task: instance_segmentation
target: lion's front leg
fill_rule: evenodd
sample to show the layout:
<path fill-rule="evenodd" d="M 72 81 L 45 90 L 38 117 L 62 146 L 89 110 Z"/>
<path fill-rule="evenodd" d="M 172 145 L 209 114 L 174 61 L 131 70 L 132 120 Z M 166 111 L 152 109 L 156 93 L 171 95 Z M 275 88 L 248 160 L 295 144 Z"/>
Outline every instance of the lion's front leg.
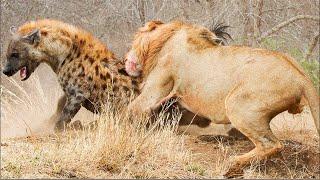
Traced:
<path fill-rule="evenodd" d="M 161 104 L 162 103 L 167 100 L 174 96 L 175 93 L 173 88 L 174 84 L 172 78 L 171 80 L 169 76 L 164 76 L 162 72 L 159 76 L 154 75 L 149 78 L 148 79 L 145 86 L 142 91 L 142 92 L 133 102 L 129 104 L 128 109 L 129 113 L 133 115 L 139 116 L 143 114 L 148 114 L 152 112 L 150 111 L 157 109 Z"/>
<path fill-rule="evenodd" d="M 166 99 L 170 99 L 169 96 L 172 97 L 172 96 L 169 89 L 150 89 L 150 91 L 146 91 L 142 92 L 142 94 L 136 98 L 133 102 L 129 104 L 128 109 L 129 113 L 130 113 L 133 115 L 139 116 L 145 114 L 150 114 L 152 111 L 153 110 L 157 109 Z"/>

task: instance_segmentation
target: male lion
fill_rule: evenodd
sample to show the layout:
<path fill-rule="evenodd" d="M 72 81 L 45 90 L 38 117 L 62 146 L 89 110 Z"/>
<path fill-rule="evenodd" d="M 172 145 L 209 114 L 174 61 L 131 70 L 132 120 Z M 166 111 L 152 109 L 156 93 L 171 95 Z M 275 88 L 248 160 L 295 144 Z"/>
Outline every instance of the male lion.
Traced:
<path fill-rule="evenodd" d="M 319 134 L 319 97 L 313 85 L 296 61 L 283 54 L 269 50 L 235 46 L 222 46 L 217 43 L 217 36 L 204 27 L 187 24 L 180 22 L 163 23 L 158 21 L 150 21 L 136 33 L 130 52 L 126 56 L 126 70 L 128 74 L 136 77 L 141 75 L 145 82 L 142 92 L 129 106 L 129 110 L 137 113 L 148 112 L 156 108 L 163 102 L 172 97 L 178 97 L 180 105 L 194 113 L 212 120 L 216 123 L 226 124 L 230 123 L 250 139 L 257 146 L 248 153 L 236 157 L 233 165 L 229 172 L 238 169 L 247 164 L 254 158 L 264 158 L 280 150 L 282 146 L 279 140 L 275 137 L 270 128 L 269 123 L 273 117 L 282 112 L 287 110 L 291 113 L 299 113 L 303 104 L 301 99 L 306 98 L 311 110 L 317 130 Z"/>

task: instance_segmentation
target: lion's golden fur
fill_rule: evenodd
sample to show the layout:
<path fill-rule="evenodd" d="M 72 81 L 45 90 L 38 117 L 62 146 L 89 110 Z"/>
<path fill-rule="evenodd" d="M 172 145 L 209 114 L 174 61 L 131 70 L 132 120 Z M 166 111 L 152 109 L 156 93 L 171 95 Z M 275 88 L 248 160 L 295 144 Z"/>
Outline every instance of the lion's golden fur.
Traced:
<path fill-rule="evenodd" d="M 179 31 L 182 29 L 186 29 L 188 33 L 188 43 L 194 45 L 190 48 L 199 51 L 207 48 L 211 48 L 218 45 L 217 38 L 215 34 L 208 29 L 190 24 L 184 23 L 180 21 L 175 21 L 171 23 L 165 24 L 159 21 L 152 21 L 147 23 L 144 27 L 140 28 L 135 35 L 134 40 L 132 46 L 136 51 L 136 55 L 143 61 L 140 63 L 144 64 L 143 69 L 143 73 L 145 77 L 152 69 L 156 63 L 156 56 L 168 40 Z M 156 29 L 157 27 L 157 31 L 152 31 Z"/>
<path fill-rule="evenodd" d="M 288 56 L 281 53 L 264 49 L 260 49 L 241 46 L 223 46 L 218 43 L 217 36 L 204 27 L 177 22 L 164 24 L 150 22 L 136 34 L 130 54 L 135 54 L 135 57 L 128 60 L 142 66 L 142 75 L 145 82 L 142 92 L 129 106 L 129 110 L 137 113 L 149 112 L 171 97 L 179 97 L 179 103 L 184 107 L 194 113 L 212 120 L 214 123 L 225 124 L 230 123 L 248 137 L 256 146 L 252 151 L 236 158 L 230 172 L 248 163 L 255 157 L 264 158 L 280 150 L 282 146 L 279 140 L 273 135 L 269 125 L 271 119 L 280 113 L 287 110 L 291 113 L 301 113 L 301 107 L 307 102 L 311 110 L 318 133 L 320 133 L 319 121 L 319 96 L 311 81 L 297 62 Z M 135 70 L 131 68 L 126 71 Z"/>

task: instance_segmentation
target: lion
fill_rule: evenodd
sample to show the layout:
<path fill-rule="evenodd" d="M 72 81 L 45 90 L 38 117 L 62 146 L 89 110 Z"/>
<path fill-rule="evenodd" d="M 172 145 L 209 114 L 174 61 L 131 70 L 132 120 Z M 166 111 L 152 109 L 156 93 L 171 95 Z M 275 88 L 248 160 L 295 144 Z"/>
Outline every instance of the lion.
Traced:
<path fill-rule="evenodd" d="M 276 115 L 287 110 L 291 113 L 298 113 L 302 111 L 302 107 L 308 103 L 318 132 L 319 134 L 319 96 L 311 81 L 297 62 L 288 56 L 278 52 L 262 49 L 240 46 L 222 46 L 217 36 L 204 27 L 185 23 L 178 21 L 165 24 L 159 21 L 150 21 L 136 32 L 131 49 L 126 56 L 126 70 L 129 75 L 143 78 L 144 86 L 140 94 L 128 107 L 129 112 L 138 114 L 148 113 L 157 108 L 165 101 L 173 97 L 177 97 L 180 104 L 185 108 L 198 115 L 209 119 L 218 124 L 231 124 L 246 136 L 255 144 L 255 148 L 249 152 L 235 157 L 228 174 L 240 169 L 254 159 L 263 159 L 281 150 L 283 146 L 272 132 L 269 123 Z"/>

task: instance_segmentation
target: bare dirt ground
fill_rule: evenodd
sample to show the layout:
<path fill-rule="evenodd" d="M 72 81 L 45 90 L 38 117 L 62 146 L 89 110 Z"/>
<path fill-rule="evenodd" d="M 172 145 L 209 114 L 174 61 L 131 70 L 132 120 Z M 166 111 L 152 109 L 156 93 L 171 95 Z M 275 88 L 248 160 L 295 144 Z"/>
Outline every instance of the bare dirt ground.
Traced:
<path fill-rule="evenodd" d="M 273 156 L 269 159 L 252 165 L 244 170 L 244 174 L 238 177 L 249 178 L 319 178 L 320 169 L 319 168 L 319 150 L 315 147 L 305 145 L 296 141 L 291 141 L 285 140 L 281 142 L 285 145 L 283 151 Z M 228 158 L 230 156 L 247 152 L 255 147 L 248 139 L 238 139 L 218 138 L 210 136 L 203 136 L 201 137 L 188 137 L 187 146 L 193 153 L 197 154 L 194 162 L 199 165 L 198 172 L 205 174 L 210 168 L 211 172 L 208 177 L 218 177 L 216 175 L 227 169 L 226 165 L 223 160 Z"/>

